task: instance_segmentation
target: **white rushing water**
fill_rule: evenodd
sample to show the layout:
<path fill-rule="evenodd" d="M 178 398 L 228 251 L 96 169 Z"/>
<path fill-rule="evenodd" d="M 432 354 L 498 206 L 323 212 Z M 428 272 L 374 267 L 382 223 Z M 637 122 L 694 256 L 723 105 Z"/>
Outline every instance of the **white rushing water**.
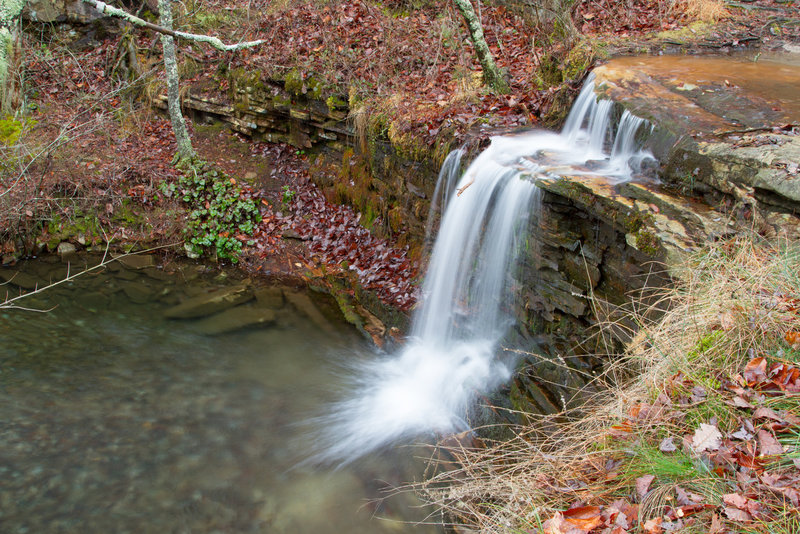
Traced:
<path fill-rule="evenodd" d="M 490 146 L 470 164 L 454 188 L 463 151 L 452 152 L 443 166 L 434 199 L 444 212 L 425 278 L 420 304 L 414 314 L 411 335 L 402 351 L 367 362 L 355 373 L 349 397 L 335 405 L 331 414 L 322 420 L 329 433 L 321 440 L 324 450 L 319 459 L 346 462 L 400 439 L 432 433 L 445 434 L 469 429 L 467 414 L 477 399 L 510 378 L 511 364 L 496 357 L 501 339 L 512 324 L 512 284 L 516 257 L 528 226 L 528 215 L 535 210 L 541 193 L 531 179 L 573 175 L 601 175 L 613 182 L 629 181 L 643 160 L 653 156 L 637 147 L 636 134 L 649 124 L 625 111 L 617 124 L 612 124 L 612 103 L 596 100 L 592 79 L 586 83 L 561 133 L 537 131 L 518 135 L 492 137 Z"/>

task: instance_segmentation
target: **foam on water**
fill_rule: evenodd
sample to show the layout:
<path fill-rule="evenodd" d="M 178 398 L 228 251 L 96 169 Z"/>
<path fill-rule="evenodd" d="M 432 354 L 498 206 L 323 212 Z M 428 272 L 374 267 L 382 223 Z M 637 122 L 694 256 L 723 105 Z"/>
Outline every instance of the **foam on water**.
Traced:
<path fill-rule="evenodd" d="M 616 182 L 629 180 L 642 160 L 653 156 L 637 147 L 636 136 L 648 123 L 625 112 L 618 124 L 612 124 L 612 102 L 596 100 L 592 79 L 586 83 L 561 133 L 533 132 L 520 135 L 492 137 L 491 144 L 470 164 L 456 186 L 460 193 L 455 195 L 453 181 L 459 169 L 463 151 L 452 152 L 443 167 L 433 200 L 445 209 L 425 277 L 419 306 L 414 314 L 411 333 L 405 347 L 396 354 L 380 356 L 363 364 L 353 375 L 350 391 L 345 399 L 336 404 L 324 421 L 329 433 L 322 437 L 320 459 L 346 462 L 398 440 L 431 433 L 445 434 L 470 428 L 466 416 L 478 397 L 489 392 L 511 377 L 511 364 L 496 357 L 501 339 L 512 323 L 511 304 L 515 262 L 531 213 L 536 211 L 541 193 L 531 179 L 568 175 L 597 174 Z"/>

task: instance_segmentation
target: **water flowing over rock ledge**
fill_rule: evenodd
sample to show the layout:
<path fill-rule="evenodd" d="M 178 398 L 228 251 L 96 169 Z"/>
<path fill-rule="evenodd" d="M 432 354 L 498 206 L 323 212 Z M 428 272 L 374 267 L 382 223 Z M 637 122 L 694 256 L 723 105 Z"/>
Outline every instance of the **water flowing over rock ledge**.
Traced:
<path fill-rule="evenodd" d="M 585 342 L 597 321 L 616 317 L 614 310 L 629 303 L 643 288 L 670 284 L 670 267 L 679 264 L 687 253 L 703 243 L 734 233 L 741 227 L 753 228 L 766 235 L 800 236 L 800 176 L 796 175 L 800 152 L 800 138 L 793 129 L 800 121 L 800 112 L 788 92 L 784 100 L 772 101 L 729 72 L 732 62 L 757 79 L 751 65 L 726 58 L 715 70 L 725 75 L 700 82 L 691 77 L 691 69 L 677 70 L 671 59 L 659 71 L 658 58 L 617 59 L 595 70 L 597 93 L 621 105 L 614 113 L 627 109 L 655 125 L 648 146 L 661 161 L 660 180 L 643 180 L 614 184 L 597 176 L 566 176 L 555 179 L 532 177 L 544 192 L 541 211 L 532 218 L 518 286 L 517 334 L 552 357 L 529 356 L 509 393 L 514 407 L 549 412 L 560 410 L 604 363 Z M 222 120 L 239 132 L 257 139 L 287 142 L 315 153 L 313 178 L 332 200 L 353 204 L 369 220 L 380 218 L 385 223 L 374 230 L 399 235 L 418 252 L 424 248 L 426 218 L 435 195 L 436 177 L 447 141 L 424 150 L 401 139 L 358 134 L 353 123 L 346 120 L 350 109 L 340 98 L 320 94 L 311 87 L 294 87 L 291 80 L 261 80 L 257 74 L 232 74 L 228 102 L 205 96 L 200 88 L 189 88 L 183 107 L 208 120 Z M 791 66 L 779 69 L 780 82 L 796 88 L 800 69 Z M 583 342 L 578 354 L 566 361 L 558 355 L 568 353 Z M 607 304 L 598 309 L 588 297 Z M 775 71 L 775 64 L 764 62 L 763 68 Z"/>

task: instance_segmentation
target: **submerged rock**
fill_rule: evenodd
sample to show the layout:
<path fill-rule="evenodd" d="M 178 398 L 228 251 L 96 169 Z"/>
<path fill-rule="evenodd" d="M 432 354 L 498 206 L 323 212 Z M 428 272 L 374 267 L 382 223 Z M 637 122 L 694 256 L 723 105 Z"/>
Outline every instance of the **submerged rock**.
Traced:
<path fill-rule="evenodd" d="M 156 262 L 155 257 L 151 255 L 139 254 L 134 254 L 130 255 L 123 255 L 116 258 L 117 261 L 129 269 L 138 270 L 156 266 Z"/>
<path fill-rule="evenodd" d="M 260 308 L 248 307 L 238 307 L 226 310 L 198 321 L 197 326 L 203 332 L 209 335 L 218 335 L 235 331 L 252 326 L 271 324 L 275 322 L 276 315 L 273 310 Z"/>
<path fill-rule="evenodd" d="M 258 306 L 271 309 L 279 309 L 283 307 L 285 300 L 283 290 L 279 287 L 264 287 L 262 288 L 258 288 L 254 290 L 255 297 Z"/>
<path fill-rule="evenodd" d="M 140 304 L 146 303 L 153 299 L 153 290 L 144 283 L 133 281 L 122 282 L 121 287 L 123 291 L 130 300 L 135 303 Z"/>
<path fill-rule="evenodd" d="M 336 333 L 336 330 L 319 310 L 307 294 L 301 292 L 287 291 L 284 294 L 286 298 L 296 309 L 299 312 L 306 315 L 313 323 L 326 333 L 332 335 Z"/>
<path fill-rule="evenodd" d="M 249 287 L 244 285 L 240 285 L 217 290 L 209 293 L 204 293 L 191 298 L 178 305 L 164 311 L 164 316 L 168 318 L 197 318 L 207 316 L 233 307 L 247 302 L 255 297 Z"/>

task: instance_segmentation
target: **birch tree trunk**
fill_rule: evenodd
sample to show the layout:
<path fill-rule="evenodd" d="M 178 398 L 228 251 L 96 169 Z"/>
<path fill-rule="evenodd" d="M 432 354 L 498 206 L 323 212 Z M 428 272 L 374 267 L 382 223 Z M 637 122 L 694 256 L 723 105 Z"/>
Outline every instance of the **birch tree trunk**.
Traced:
<path fill-rule="evenodd" d="M 179 79 L 174 39 L 171 35 L 162 34 L 163 55 L 167 84 L 168 109 L 173 131 L 176 139 L 177 145 L 176 157 L 178 161 L 187 161 L 192 159 L 195 155 L 181 109 L 179 89 Z M 172 30 L 173 22 L 171 0 L 159 0 L 160 23 L 165 29 Z"/>
<path fill-rule="evenodd" d="M 496 65 L 488 45 L 485 40 L 481 23 L 473 8 L 470 0 L 453 0 L 455 5 L 466 21 L 475 50 L 483 71 L 484 83 L 499 93 L 507 93 L 509 89 L 508 85 L 499 69 Z"/>
<path fill-rule="evenodd" d="M 21 98 L 21 85 L 20 74 L 21 59 L 19 27 L 19 18 L 26 0 L 0 0 L 0 118 L 5 115 L 11 113 L 19 106 Z"/>

